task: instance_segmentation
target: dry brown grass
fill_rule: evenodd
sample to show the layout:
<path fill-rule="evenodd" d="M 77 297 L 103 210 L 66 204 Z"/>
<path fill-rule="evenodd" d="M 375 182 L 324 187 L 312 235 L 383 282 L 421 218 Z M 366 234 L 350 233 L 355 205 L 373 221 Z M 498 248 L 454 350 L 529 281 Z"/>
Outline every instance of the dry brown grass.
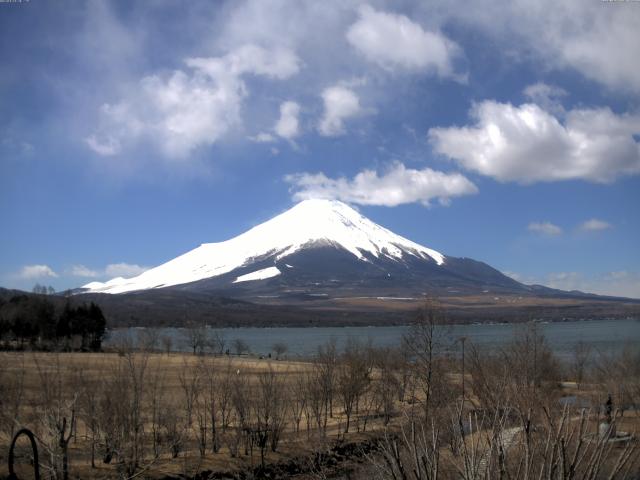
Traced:
<path fill-rule="evenodd" d="M 296 392 L 291 387 L 314 371 L 314 364 L 296 361 L 261 359 L 253 357 L 201 356 L 180 353 L 168 354 L 137 352 L 136 356 L 145 358 L 147 375 L 161 374 L 165 408 L 174 408 L 184 414 L 184 390 L 180 380 L 204 367 L 245 377 L 249 386 L 247 391 L 254 394 L 259 389 L 260 377 L 273 371 L 286 387 L 286 401 L 291 402 Z M 73 396 L 74 380 L 79 373 L 93 381 L 106 378 L 125 365 L 127 355 L 115 353 L 26 353 L 0 352 L 0 379 L 16 377 L 24 371 L 24 392 L 18 424 L 37 430 L 41 418 L 42 376 L 47 372 L 60 377 L 65 386 L 67 398 Z M 255 449 L 252 456 L 241 453 L 232 457 L 228 444 L 223 442 L 220 451 L 214 454 L 209 449 L 204 457 L 198 452 L 196 424 L 191 427 L 178 458 L 173 458 L 169 449 L 163 449 L 158 458 L 153 459 L 149 448 L 150 414 L 145 410 L 145 456 L 141 466 L 150 465 L 144 472 L 144 478 L 158 478 L 168 475 L 192 475 L 202 470 L 235 471 L 258 465 L 261 457 Z M 327 420 L 326 437 L 314 425 L 314 419 L 303 416 L 298 434 L 294 430 L 290 411 L 282 442 L 276 452 L 268 452 L 268 462 L 273 463 L 311 455 L 339 437 L 345 437 L 351 440 L 363 438 L 364 416 L 380 412 L 364 409 L 366 397 L 352 419 L 352 433 L 344 435 L 345 417 L 337 399 L 334 403 L 334 415 Z M 81 420 L 70 446 L 71 478 L 118 478 L 116 463 L 104 464 L 98 454 L 96 468 L 91 468 L 89 430 Z M 454 403 L 458 401 L 462 377 L 458 370 L 458 362 L 445 362 L 440 372 L 445 380 L 438 388 L 449 389 L 450 403 L 439 407 L 438 415 L 447 416 L 455 412 Z M 405 402 L 395 401 L 395 412 L 390 427 L 394 430 L 412 414 L 423 410 L 419 403 L 425 398 L 418 387 L 406 392 Z M 574 395 L 587 399 L 598 399 L 596 404 L 602 405 L 602 385 L 595 382 L 582 385 L 579 390 L 574 382 L 564 382 L 553 395 Z M 629 410 L 618 421 L 618 429 L 638 433 L 640 422 L 640 412 Z M 465 379 L 467 386 L 465 408 L 469 411 L 479 407 L 482 403 L 472 390 L 473 378 L 468 370 Z M 0 479 L 7 474 L 6 459 L 9 437 L 4 427 L 0 432 Z M 370 384 L 366 395 L 372 395 L 376 387 L 385 381 L 381 370 L 375 367 L 370 374 Z M 385 429 L 382 418 L 373 415 L 367 419 L 367 432 L 375 431 L 380 432 Z M 589 419 L 589 430 L 596 431 L 599 417 L 593 414 Z M 451 455 L 445 446 L 439 448 L 444 461 Z M 474 434 L 486 439 L 488 431 L 481 431 Z"/>
<path fill-rule="evenodd" d="M 116 353 L 86 353 L 0 352 L 0 358 L 4 374 L 8 376 L 24 371 L 24 392 L 20 420 L 15 424 L 16 429 L 22 426 L 36 430 L 43 371 L 62 376 L 67 389 L 73 389 L 72 377 L 79 372 L 88 379 L 100 379 L 122 366 L 123 356 Z M 163 377 L 162 386 L 166 405 L 174 405 L 177 410 L 182 408 L 184 395 L 180 379 L 187 372 L 194 372 L 206 362 L 207 368 L 212 367 L 221 371 L 231 370 L 235 374 L 245 376 L 251 386 L 257 386 L 259 374 L 273 371 L 289 385 L 312 369 L 312 364 L 298 361 L 263 359 L 249 357 L 205 356 L 177 353 L 167 354 L 147 353 L 147 371 L 149 375 L 159 371 Z M 240 455 L 233 458 L 227 445 L 223 444 L 219 452 L 215 454 L 208 452 L 203 458 L 199 453 L 195 442 L 196 428 L 195 423 L 178 458 L 172 458 L 169 451 L 163 451 L 144 474 L 156 479 L 165 475 L 194 474 L 200 470 L 232 471 L 254 466 L 260 463 L 260 455 L 255 450 L 252 456 Z M 326 437 L 318 432 L 312 424 L 308 432 L 306 416 L 302 420 L 299 433 L 294 433 L 292 421 L 288 421 L 284 437 L 277 452 L 268 452 L 268 462 L 277 462 L 311 454 L 315 449 L 340 435 L 344 424 L 344 417 L 336 405 L 333 417 L 328 419 Z M 72 478 L 117 478 L 115 464 L 104 464 L 98 455 L 95 470 L 90 467 L 90 433 L 85 424 L 79 420 L 76 434 L 70 443 L 69 455 L 71 466 Z M 10 438 L 5 430 L 0 435 L 0 479 L 7 474 L 7 455 Z M 377 426 L 374 420 L 369 422 L 369 428 Z M 357 436 L 359 428 L 354 428 L 353 436 Z M 69 397 L 75 392 L 69 391 Z"/>

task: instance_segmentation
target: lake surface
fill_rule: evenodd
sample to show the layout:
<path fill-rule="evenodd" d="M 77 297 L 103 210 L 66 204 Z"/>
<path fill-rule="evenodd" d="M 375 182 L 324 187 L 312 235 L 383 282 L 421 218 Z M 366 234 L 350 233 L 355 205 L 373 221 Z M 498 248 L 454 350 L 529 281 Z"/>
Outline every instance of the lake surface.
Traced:
<path fill-rule="evenodd" d="M 376 346 L 397 346 L 401 344 L 402 339 L 411 329 L 407 326 L 371 326 L 369 327 L 263 328 L 224 328 L 211 330 L 223 335 L 227 346 L 233 351 L 232 344 L 235 339 L 241 339 L 248 344 L 253 354 L 268 355 L 275 343 L 285 343 L 288 348 L 287 357 L 312 356 L 320 346 L 334 338 L 339 348 L 343 347 L 349 338 L 371 343 Z M 538 324 L 552 350 L 561 357 L 571 355 L 576 344 L 583 342 L 589 344 L 595 352 L 609 352 L 619 350 L 626 347 L 640 348 L 640 319 L 612 319 L 541 323 Z M 443 327 L 450 343 L 454 342 L 461 337 L 467 337 L 467 346 L 473 344 L 481 348 L 500 348 L 512 341 L 515 332 L 524 326 L 515 324 L 469 324 Z M 173 350 L 188 351 L 187 330 L 178 328 L 156 328 L 159 337 L 171 336 Z M 139 328 L 112 330 L 108 336 L 104 345 L 112 347 L 126 338 L 135 343 L 145 329 Z"/>

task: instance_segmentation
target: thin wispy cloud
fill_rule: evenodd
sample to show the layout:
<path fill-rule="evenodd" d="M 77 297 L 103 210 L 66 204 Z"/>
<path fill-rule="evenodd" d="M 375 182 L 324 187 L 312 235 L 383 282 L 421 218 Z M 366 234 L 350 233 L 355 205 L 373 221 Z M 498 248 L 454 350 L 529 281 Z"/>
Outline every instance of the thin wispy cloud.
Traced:
<path fill-rule="evenodd" d="M 81 264 L 78 264 L 71 267 L 66 273 L 72 277 L 85 278 L 101 278 L 124 277 L 131 277 L 139 275 L 149 268 L 135 264 L 131 264 L 124 262 L 117 263 L 109 264 L 101 269 L 92 269 Z"/>
<path fill-rule="evenodd" d="M 603 220 L 593 218 L 586 221 L 580 225 L 580 230 L 589 232 L 590 231 L 601 231 L 606 230 L 612 228 L 611 224 Z"/>
<path fill-rule="evenodd" d="M 543 109 L 558 115 L 563 115 L 565 111 L 563 106 L 561 100 L 568 95 L 567 91 L 554 85 L 550 85 L 543 82 L 540 82 L 527 86 L 523 91 L 524 96 L 528 98 L 533 103 L 538 105 Z"/>
<path fill-rule="evenodd" d="M 529 231 L 541 234 L 548 236 L 557 236 L 562 234 L 563 232 L 562 228 L 550 222 L 532 222 L 526 227 Z"/>
<path fill-rule="evenodd" d="M 137 264 L 131 264 L 122 262 L 120 263 L 110 264 L 106 266 L 105 270 L 105 275 L 109 277 L 131 277 L 139 275 L 150 268 L 148 267 L 141 266 Z"/>
<path fill-rule="evenodd" d="M 640 15 L 637 8 L 618 8 L 598 2 L 589 4 L 578 0 L 568 0 L 559 8 L 557 3 L 551 0 L 543 0 L 532 4 L 528 2 L 504 2 L 492 0 L 482 0 L 466 4 L 464 8 L 450 8 L 451 4 L 445 0 L 432 1 L 424 10 L 426 15 L 437 15 L 439 11 L 442 22 L 461 22 L 482 32 L 507 51 L 522 58 L 527 55 L 538 59 L 545 68 L 557 71 L 571 70 L 606 87 L 612 92 L 640 92 L 640 71 L 637 67 L 635 52 L 640 51 L 640 38 L 637 34 L 637 25 Z M 618 45 L 626 45 L 621 50 Z"/>
<path fill-rule="evenodd" d="M 100 276 L 100 272 L 96 270 L 91 269 L 81 264 L 72 266 L 70 270 L 69 268 L 68 274 L 74 277 L 90 278 L 94 278 Z"/>
<path fill-rule="evenodd" d="M 254 142 L 261 143 L 271 143 L 276 141 L 276 137 L 270 133 L 266 132 L 262 132 L 254 136 L 250 136 L 249 139 Z"/>
<path fill-rule="evenodd" d="M 624 271 L 613 271 L 600 274 L 587 274 L 573 271 L 571 272 L 554 272 L 547 275 L 538 282 L 554 288 L 565 290 L 575 290 L 603 295 L 618 296 L 640 299 L 640 273 Z"/>
<path fill-rule="evenodd" d="M 557 271 L 542 275 L 530 275 L 509 271 L 501 272 L 515 280 L 528 285 L 541 285 L 567 291 L 579 291 L 587 293 L 593 293 L 601 295 L 626 297 L 640 299 L 640 272 L 633 272 L 621 270 L 601 273 L 585 273 L 574 271 Z"/>

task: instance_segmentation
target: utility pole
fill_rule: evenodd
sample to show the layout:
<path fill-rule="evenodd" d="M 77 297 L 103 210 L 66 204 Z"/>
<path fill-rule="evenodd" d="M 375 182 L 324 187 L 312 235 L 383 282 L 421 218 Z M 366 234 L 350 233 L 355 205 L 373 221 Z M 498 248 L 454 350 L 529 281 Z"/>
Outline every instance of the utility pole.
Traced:
<path fill-rule="evenodd" d="M 462 348 L 462 403 L 464 407 L 465 397 L 465 343 L 467 339 L 466 335 L 459 338 Z"/>

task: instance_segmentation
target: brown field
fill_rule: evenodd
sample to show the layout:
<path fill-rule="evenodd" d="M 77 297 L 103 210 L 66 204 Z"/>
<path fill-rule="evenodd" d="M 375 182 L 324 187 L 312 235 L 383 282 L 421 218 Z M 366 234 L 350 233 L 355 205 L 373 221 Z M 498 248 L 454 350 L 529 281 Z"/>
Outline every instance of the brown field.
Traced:
<path fill-rule="evenodd" d="M 122 368 L 125 358 L 117 353 L 53 353 L 31 352 L 27 353 L 1 352 L 0 357 L 4 378 L 23 376 L 24 392 L 21 401 L 20 415 L 14 423 L 15 427 L 25 426 L 37 432 L 45 421 L 38 406 L 42 399 L 43 378 L 49 376 L 62 383 L 67 404 L 85 388 L 94 388 L 101 380 Z M 233 377 L 243 376 L 249 380 L 249 391 L 256 390 L 259 375 L 274 372 L 289 390 L 298 379 L 311 372 L 312 364 L 303 362 L 252 358 L 202 356 L 186 354 L 136 353 L 132 355 L 146 359 L 145 375 L 149 378 L 161 377 L 162 399 L 167 409 L 184 410 L 185 392 L 181 379 L 203 368 L 217 370 L 221 375 L 230 372 Z M 193 475 L 202 470 L 225 471 L 243 470 L 260 464 L 260 454 L 255 445 L 249 455 L 231 455 L 229 447 L 223 443 L 218 453 L 207 452 L 204 456 L 200 455 L 196 442 L 197 421 L 193 420 L 178 458 L 173 458 L 168 447 L 156 458 L 146 458 L 145 477 L 158 478 L 168 475 Z M 294 432 L 293 420 L 288 418 L 284 437 L 277 452 L 268 451 L 268 462 L 278 462 L 312 454 L 316 449 L 339 437 L 344 438 L 344 417 L 335 406 L 333 416 L 327 419 L 326 433 L 320 434 L 317 427 L 306 427 L 307 420 L 303 413 L 299 432 Z M 104 464 L 98 454 L 95 468 L 91 468 L 90 455 L 90 440 L 91 432 L 81 414 L 77 412 L 79 418 L 76 431 L 69 448 L 72 478 L 118 478 L 117 465 Z M 4 427 L 0 435 L 0 479 L 8 474 L 7 459 L 9 441 L 8 428 Z M 346 435 L 356 441 L 364 437 L 362 418 L 352 422 L 351 433 Z M 370 431 L 381 426 L 380 420 L 368 420 L 366 428 Z M 26 451 L 26 441 L 20 441 L 18 445 Z M 150 430 L 148 418 L 143 430 Z M 288 391 L 283 394 L 288 397 L 294 391 Z M 151 389 L 150 380 L 144 388 Z M 28 473 L 31 467 L 22 469 Z M 152 415 L 146 410 L 145 417 Z"/>
<path fill-rule="evenodd" d="M 451 321 L 528 321 L 534 318 L 551 320 L 624 317 L 636 317 L 640 312 L 640 303 L 636 300 L 618 300 L 591 298 L 560 298 L 505 294 L 487 293 L 476 295 L 459 295 L 453 294 L 439 297 L 439 304 L 446 310 Z M 351 310 L 378 312 L 386 312 L 397 316 L 396 320 L 413 320 L 415 314 L 424 304 L 424 298 L 360 297 L 345 297 L 326 300 L 307 301 L 304 307 L 309 309 L 342 311 Z"/>
<path fill-rule="evenodd" d="M 589 358 L 588 350 L 578 351 L 567 365 L 559 365 L 533 326 L 502 352 L 480 353 L 469 347 L 463 376 L 459 359 L 439 357 L 433 329 L 414 329 L 413 342 L 403 349 L 379 350 L 356 343 L 340 354 L 329 345 L 309 362 L 243 357 L 160 353 L 126 348 L 114 353 L 68 353 L 0 352 L 0 479 L 7 475 L 8 446 L 13 432 L 24 425 L 33 431 L 38 439 L 43 478 L 62 478 L 63 457 L 68 456 L 69 478 L 194 478 L 198 472 L 248 472 L 263 464 L 296 464 L 299 478 L 370 478 L 394 478 L 389 468 L 408 468 L 416 454 L 439 464 L 439 479 L 459 478 L 459 469 L 475 457 L 477 476 L 495 468 L 511 471 L 512 478 L 520 478 L 523 458 L 532 458 L 530 469 L 538 475 L 562 448 L 584 448 L 587 461 L 574 469 L 589 478 L 587 466 L 590 455 L 602 455 L 601 472 L 615 471 L 618 459 L 628 455 L 623 466 L 630 472 L 640 472 L 640 448 L 633 442 L 610 448 L 597 435 L 599 425 L 607 418 L 606 399 L 612 394 L 611 418 L 619 432 L 640 432 L 640 372 L 634 352 L 622 352 L 617 356 Z M 331 456 L 334 448 L 346 444 L 375 444 L 377 453 L 356 459 Z M 16 449 L 19 478 L 31 478 L 27 444 L 23 438 Z M 572 397 L 574 407 L 561 407 L 560 399 Z M 323 452 L 325 463 L 317 463 L 317 452 Z M 503 457 L 497 457 L 496 442 L 500 443 Z M 285 472 L 276 478 L 290 478 Z M 426 463 L 414 468 L 428 469 Z"/>

